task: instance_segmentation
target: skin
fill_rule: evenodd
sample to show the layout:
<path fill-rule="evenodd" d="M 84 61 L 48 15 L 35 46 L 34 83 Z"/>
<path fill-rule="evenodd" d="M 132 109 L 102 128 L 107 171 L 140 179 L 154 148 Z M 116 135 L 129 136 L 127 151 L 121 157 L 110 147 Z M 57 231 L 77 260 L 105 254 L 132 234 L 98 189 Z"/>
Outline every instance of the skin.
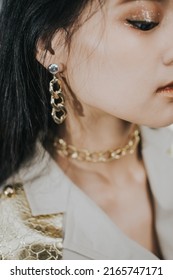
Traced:
<path fill-rule="evenodd" d="M 96 11 L 97 1 L 85 9 L 81 18 L 81 26 L 73 36 L 69 53 L 66 46 L 57 47 L 58 42 L 63 41 L 63 34 L 57 33 L 52 42 L 55 52 L 54 56 L 48 52 L 45 62 L 41 61 L 42 48 L 39 46 L 37 59 L 47 68 L 50 63 L 61 63 L 64 67 L 60 76 L 65 80 L 64 89 L 67 100 L 68 116 L 65 124 L 66 128 L 65 140 L 80 148 L 86 148 L 92 151 L 101 151 L 117 147 L 127 142 L 127 137 L 131 128 L 132 124 L 144 125 L 155 128 L 170 125 L 173 121 L 173 91 L 165 92 L 157 92 L 158 88 L 165 86 L 173 81 L 173 39 L 172 35 L 173 25 L 173 1 L 169 0 L 157 1 L 123 1 L 107 0 L 104 6 Z M 66 173 L 86 194 L 92 198 L 101 209 L 130 237 L 151 251 L 155 251 L 152 238 L 152 209 L 148 191 L 146 171 L 142 161 L 138 159 L 136 152 L 119 160 L 108 163 L 96 164 L 80 163 L 61 158 L 56 158 L 58 163 Z M 132 21 L 142 21 L 147 26 L 148 22 L 158 23 L 155 27 L 145 32 L 133 25 Z M 83 109 L 83 116 L 78 115 L 72 105 L 71 91 L 75 94 Z M 135 211 L 143 205 L 140 214 Z M 90 13 L 94 14 L 86 20 Z"/>

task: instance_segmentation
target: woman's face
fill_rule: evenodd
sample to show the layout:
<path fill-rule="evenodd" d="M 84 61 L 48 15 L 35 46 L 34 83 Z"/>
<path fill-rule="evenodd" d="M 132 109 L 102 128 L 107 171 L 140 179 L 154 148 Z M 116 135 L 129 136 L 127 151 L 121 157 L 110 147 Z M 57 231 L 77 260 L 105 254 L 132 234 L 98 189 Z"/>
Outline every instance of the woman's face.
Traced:
<path fill-rule="evenodd" d="M 83 106 L 85 112 L 94 110 L 102 115 L 109 114 L 121 119 L 129 121 L 134 123 L 147 125 L 153 127 L 158 127 L 167 125 L 173 122 L 173 0 L 153 1 L 130 1 L 106 0 L 104 6 L 96 10 L 96 6 L 90 7 L 90 12 L 94 14 L 86 21 L 83 24 L 73 36 L 70 53 L 66 64 L 67 68 L 66 73 L 68 82 L 72 90 Z M 88 13 L 88 9 L 83 16 L 83 20 Z M 165 86 L 171 83 L 171 86 Z"/>

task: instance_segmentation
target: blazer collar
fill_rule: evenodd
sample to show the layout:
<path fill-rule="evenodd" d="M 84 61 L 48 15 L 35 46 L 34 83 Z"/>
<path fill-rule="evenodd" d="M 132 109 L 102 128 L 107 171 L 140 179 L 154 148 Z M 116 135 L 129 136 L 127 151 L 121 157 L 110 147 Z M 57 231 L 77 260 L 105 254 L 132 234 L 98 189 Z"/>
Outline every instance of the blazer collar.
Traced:
<path fill-rule="evenodd" d="M 151 129 L 146 127 L 141 127 L 142 139 L 143 143 L 142 152 L 145 166 L 147 171 L 148 177 L 152 191 L 157 203 L 165 209 L 169 208 L 173 208 L 172 194 L 173 174 L 173 132 L 168 128 L 155 129 Z"/>
<path fill-rule="evenodd" d="M 173 237 L 172 233 L 173 231 L 173 132 L 168 129 L 164 129 L 154 130 L 146 128 L 143 128 L 143 139 L 144 143 L 143 148 L 143 156 L 145 164 L 147 171 L 149 181 L 155 204 L 156 228 L 162 252 L 165 259 L 173 259 Z"/>
<path fill-rule="evenodd" d="M 76 252 L 90 259 L 157 259 L 157 257 L 123 234 L 118 228 L 97 205 L 65 176 L 52 160 L 49 163 L 50 170 L 47 175 L 47 170 L 44 171 L 44 176 L 38 178 L 32 182 L 28 181 L 24 186 L 27 198 L 29 202 L 33 215 L 56 214 L 54 213 L 64 212 L 64 224 L 65 230 L 64 249 Z"/>
<path fill-rule="evenodd" d="M 76 187 L 74 185 L 70 192 L 68 205 L 65 217 L 66 231 L 64 243 L 64 248 L 67 250 L 73 251 L 85 256 L 90 259 L 120 259 L 157 259 L 157 257 L 129 238 L 124 234 L 94 202 L 81 191 Z"/>

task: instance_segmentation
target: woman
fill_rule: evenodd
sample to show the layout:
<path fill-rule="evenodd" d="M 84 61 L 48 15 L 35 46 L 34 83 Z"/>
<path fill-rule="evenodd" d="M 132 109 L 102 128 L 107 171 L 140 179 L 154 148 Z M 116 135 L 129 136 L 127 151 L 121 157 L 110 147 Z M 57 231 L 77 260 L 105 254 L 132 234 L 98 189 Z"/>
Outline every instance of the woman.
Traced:
<path fill-rule="evenodd" d="M 92 0 L 61 1 L 53 0 L 5 0 L 2 6 L 1 16 L 0 79 L 1 87 L 0 102 L 1 106 L 0 115 L 0 170 L 1 194 L 0 209 L 1 213 L 0 220 L 1 259 L 173 259 L 173 253 L 173 196 L 172 189 L 173 177 L 172 173 L 173 161 L 170 150 L 173 139 L 171 131 L 163 127 L 173 123 L 173 41 L 172 37 L 173 17 L 173 1 L 128 1 L 110 0 L 106 1 Z"/>

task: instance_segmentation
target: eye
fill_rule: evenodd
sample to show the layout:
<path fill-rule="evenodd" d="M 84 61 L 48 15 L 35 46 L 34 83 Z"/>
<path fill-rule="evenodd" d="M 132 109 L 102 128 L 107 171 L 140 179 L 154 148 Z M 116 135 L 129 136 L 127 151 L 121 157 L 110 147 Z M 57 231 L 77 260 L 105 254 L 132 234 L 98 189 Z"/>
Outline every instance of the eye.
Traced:
<path fill-rule="evenodd" d="M 129 20 L 127 19 L 128 24 L 129 24 L 135 28 L 143 31 L 147 31 L 152 29 L 156 27 L 159 23 L 158 22 L 148 21 L 133 20 Z"/>

